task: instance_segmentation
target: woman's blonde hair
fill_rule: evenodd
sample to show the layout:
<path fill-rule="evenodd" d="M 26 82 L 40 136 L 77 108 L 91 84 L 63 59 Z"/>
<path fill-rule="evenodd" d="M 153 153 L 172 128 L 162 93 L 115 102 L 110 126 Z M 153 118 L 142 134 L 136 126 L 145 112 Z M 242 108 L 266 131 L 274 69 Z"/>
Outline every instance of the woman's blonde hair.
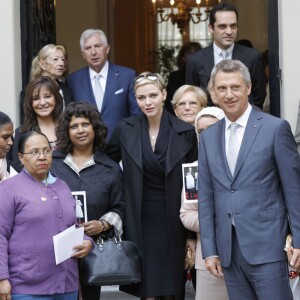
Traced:
<path fill-rule="evenodd" d="M 184 85 L 177 89 L 177 90 L 174 95 L 172 100 L 171 101 L 172 104 L 174 109 L 175 109 L 176 105 L 186 92 L 192 92 L 195 94 L 196 98 L 196 99 L 201 107 L 206 107 L 207 105 L 207 96 L 205 92 L 200 88 L 195 86 L 189 85 Z"/>
<path fill-rule="evenodd" d="M 165 85 L 163 77 L 160 74 L 147 71 L 143 72 L 134 79 L 134 90 L 135 92 L 137 88 L 146 84 L 154 84 L 158 86 L 158 87 L 161 91 L 165 90 Z"/>
<path fill-rule="evenodd" d="M 45 45 L 42 49 L 41 48 L 37 56 L 33 59 L 30 74 L 30 80 L 32 80 L 42 75 L 43 70 L 41 67 L 40 68 L 39 61 L 43 61 L 49 56 L 54 54 L 56 50 L 60 50 L 63 52 L 64 56 L 66 56 L 66 52 L 65 48 L 61 45 L 47 44 L 49 45 Z"/>

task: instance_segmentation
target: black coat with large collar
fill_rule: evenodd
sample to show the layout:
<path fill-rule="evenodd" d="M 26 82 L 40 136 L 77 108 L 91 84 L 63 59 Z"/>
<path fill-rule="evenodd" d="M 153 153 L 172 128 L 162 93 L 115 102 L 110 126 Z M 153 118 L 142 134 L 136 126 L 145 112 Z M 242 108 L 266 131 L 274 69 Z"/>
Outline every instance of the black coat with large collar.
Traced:
<path fill-rule="evenodd" d="M 181 203 L 181 195 L 183 182 L 182 175 L 182 163 L 191 163 L 197 159 L 197 141 L 195 132 L 192 126 L 166 112 L 168 116 L 169 123 L 171 128 L 170 132 L 169 143 L 165 161 L 166 191 L 168 231 L 170 235 L 170 246 L 173 266 L 176 285 L 176 299 L 183 299 L 182 282 L 184 274 L 185 243 L 187 231 L 183 226 L 180 220 L 179 215 Z M 141 136 L 141 128 L 142 116 L 136 116 L 121 121 L 112 135 L 108 146 L 106 152 L 112 159 L 118 162 L 122 159 L 124 175 L 125 211 L 125 238 L 136 243 L 140 248 L 142 252 L 141 213 L 143 186 L 143 160 Z M 130 293 L 140 297 L 143 289 L 142 284 L 128 285 L 124 290 Z"/>

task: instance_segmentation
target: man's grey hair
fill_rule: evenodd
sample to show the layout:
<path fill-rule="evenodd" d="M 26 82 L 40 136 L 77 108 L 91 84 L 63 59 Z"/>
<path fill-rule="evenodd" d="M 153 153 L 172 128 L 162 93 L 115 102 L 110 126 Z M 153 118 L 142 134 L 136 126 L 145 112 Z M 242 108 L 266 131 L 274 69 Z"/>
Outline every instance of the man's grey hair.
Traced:
<path fill-rule="evenodd" d="M 243 63 L 238 60 L 234 60 L 228 59 L 227 60 L 223 60 L 216 65 L 214 67 L 211 73 L 211 76 L 209 84 L 213 88 L 215 84 L 215 79 L 217 72 L 221 71 L 226 73 L 239 72 L 240 72 L 241 75 L 247 87 L 251 84 L 251 77 L 248 69 Z"/>
<path fill-rule="evenodd" d="M 105 34 L 102 30 L 96 29 L 87 29 L 81 34 L 80 41 L 80 48 L 82 52 L 87 39 L 96 34 L 99 35 L 101 41 L 103 45 L 108 46 L 107 38 Z"/>

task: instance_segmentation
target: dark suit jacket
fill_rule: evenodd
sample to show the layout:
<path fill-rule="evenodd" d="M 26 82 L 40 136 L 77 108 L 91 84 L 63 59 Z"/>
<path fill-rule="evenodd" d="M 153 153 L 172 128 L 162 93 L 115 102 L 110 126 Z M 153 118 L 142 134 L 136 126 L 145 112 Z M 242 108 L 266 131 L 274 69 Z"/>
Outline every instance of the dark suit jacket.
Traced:
<path fill-rule="evenodd" d="M 108 128 L 108 136 L 110 136 L 120 120 L 127 117 L 140 114 L 140 110 L 137 104 L 134 93 L 133 84 L 133 80 L 136 74 L 134 70 L 121 66 L 109 63 L 109 67 L 108 74 L 101 113 L 104 122 Z M 85 67 L 71 74 L 67 77 L 67 81 L 71 90 L 72 98 L 75 101 L 81 101 L 90 103 L 96 106 L 96 102 L 94 96 L 88 67 Z"/>
<path fill-rule="evenodd" d="M 182 68 L 170 73 L 168 80 L 168 83 L 166 88 L 167 94 L 165 105 L 166 110 L 172 114 L 175 115 L 175 114 L 172 103 L 171 102 L 173 98 L 174 94 L 178 88 L 185 84 L 185 81 L 186 67 Z"/>
<path fill-rule="evenodd" d="M 287 256 L 284 250 L 286 236 L 290 226 L 293 236 L 294 248 L 300 248 L 300 160 L 292 133 L 288 122 L 261 112 L 253 108 L 247 124 L 237 160 L 235 171 L 232 177 L 227 162 L 225 148 L 225 119 L 211 126 L 200 135 L 199 152 L 199 212 L 200 232 L 203 258 L 219 254 L 222 266 L 229 267 L 231 260 L 232 228 L 232 216 L 234 219 L 236 232 L 241 252 L 248 263 L 254 265 L 286 260 Z M 220 147 L 216 147 L 216 141 L 220 142 Z"/>
<path fill-rule="evenodd" d="M 66 82 L 65 82 L 58 80 L 57 81 L 57 82 L 61 90 L 63 95 L 64 105 L 67 106 L 68 104 L 72 102 L 71 97 L 71 93 L 69 87 Z"/>
<path fill-rule="evenodd" d="M 174 278 L 176 286 L 176 299 L 183 299 L 184 292 L 182 289 L 184 277 L 183 269 L 183 265 L 185 254 L 185 242 L 187 232 L 180 221 L 179 214 L 181 203 L 181 195 L 183 182 L 182 173 L 182 163 L 187 163 L 195 161 L 197 156 L 197 140 L 193 127 L 168 113 L 169 123 L 172 129 L 170 135 L 165 162 L 165 185 L 168 216 L 167 224 L 170 237 L 170 247 Z M 141 135 L 141 126 L 142 116 L 138 116 L 122 120 L 114 132 L 108 145 L 107 154 L 114 160 L 118 162 L 122 159 L 124 176 L 125 212 L 125 238 L 137 244 L 143 253 L 142 244 L 141 217 L 141 212 L 143 189 L 143 157 Z M 124 286 L 122 289 L 141 298 L 143 289 L 142 284 Z"/>
<path fill-rule="evenodd" d="M 10 174 L 11 170 L 12 167 L 16 172 L 20 172 L 21 170 L 18 166 L 11 161 L 7 159 L 7 170 Z"/>
<path fill-rule="evenodd" d="M 251 94 L 249 98 L 249 102 L 262 109 L 266 96 L 266 80 L 263 61 L 259 52 L 254 49 L 243 46 L 236 43 L 235 44 L 232 55 L 232 59 L 238 60 L 245 64 L 248 68 L 251 76 L 252 86 Z M 214 61 L 214 56 L 213 45 L 209 46 L 196 52 L 188 57 L 186 69 L 186 84 L 198 86 L 206 90 L 211 74 L 211 72 L 215 64 Z M 210 99 L 209 105 L 212 104 Z"/>
<path fill-rule="evenodd" d="M 295 140 L 297 145 L 297 149 L 300 156 L 300 103 L 299 101 L 298 113 L 296 126 L 295 135 Z"/>

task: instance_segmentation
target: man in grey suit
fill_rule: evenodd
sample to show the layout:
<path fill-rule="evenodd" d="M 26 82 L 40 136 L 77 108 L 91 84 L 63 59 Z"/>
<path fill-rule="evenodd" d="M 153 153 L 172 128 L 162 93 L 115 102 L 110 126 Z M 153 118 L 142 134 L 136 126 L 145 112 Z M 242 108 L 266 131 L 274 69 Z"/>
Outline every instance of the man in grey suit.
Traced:
<path fill-rule="evenodd" d="M 236 60 L 223 60 L 213 68 L 211 79 L 212 90 L 220 106 L 225 111 L 225 118 L 207 129 L 200 135 L 199 150 L 199 216 L 202 253 L 209 271 L 218 278 L 224 277 L 230 300 L 284 300 L 292 299 L 289 283 L 287 257 L 284 248 L 287 234 L 290 229 L 293 235 L 294 248 L 290 265 L 299 270 L 300 265 L 300 160 L 290 126 L 287 121 L 266 114 L 251 106 L 248 101 L 251 90 L 251 81 L 249 71 L 244 64 Z M 216 142 L 221 146 L 216 148 Z"/>
<path fill-rule="evenodd" d="M 210 14 L 209 30 L 213 35 L 213 44 L 189 56 L 187 61 L 186 72 L 186 83 L 206 89 L 213 67 L 219 62 L 224 59 L 234 59 L 239 60 L 247 66 L 251 75 L 252 85 L 252 91 L 248 100 L 262 110 L 266 95 L 266 81 L 264 65 L 260 53 L 254 49 L 249 48 L 235 43 L 238 27 L 238 13 L 234 6 L 233 6 L 228 3 L 218 3 L 212 10 Z M 212 104 L 210 97 L 209 99 L 209 105 Z"/>

